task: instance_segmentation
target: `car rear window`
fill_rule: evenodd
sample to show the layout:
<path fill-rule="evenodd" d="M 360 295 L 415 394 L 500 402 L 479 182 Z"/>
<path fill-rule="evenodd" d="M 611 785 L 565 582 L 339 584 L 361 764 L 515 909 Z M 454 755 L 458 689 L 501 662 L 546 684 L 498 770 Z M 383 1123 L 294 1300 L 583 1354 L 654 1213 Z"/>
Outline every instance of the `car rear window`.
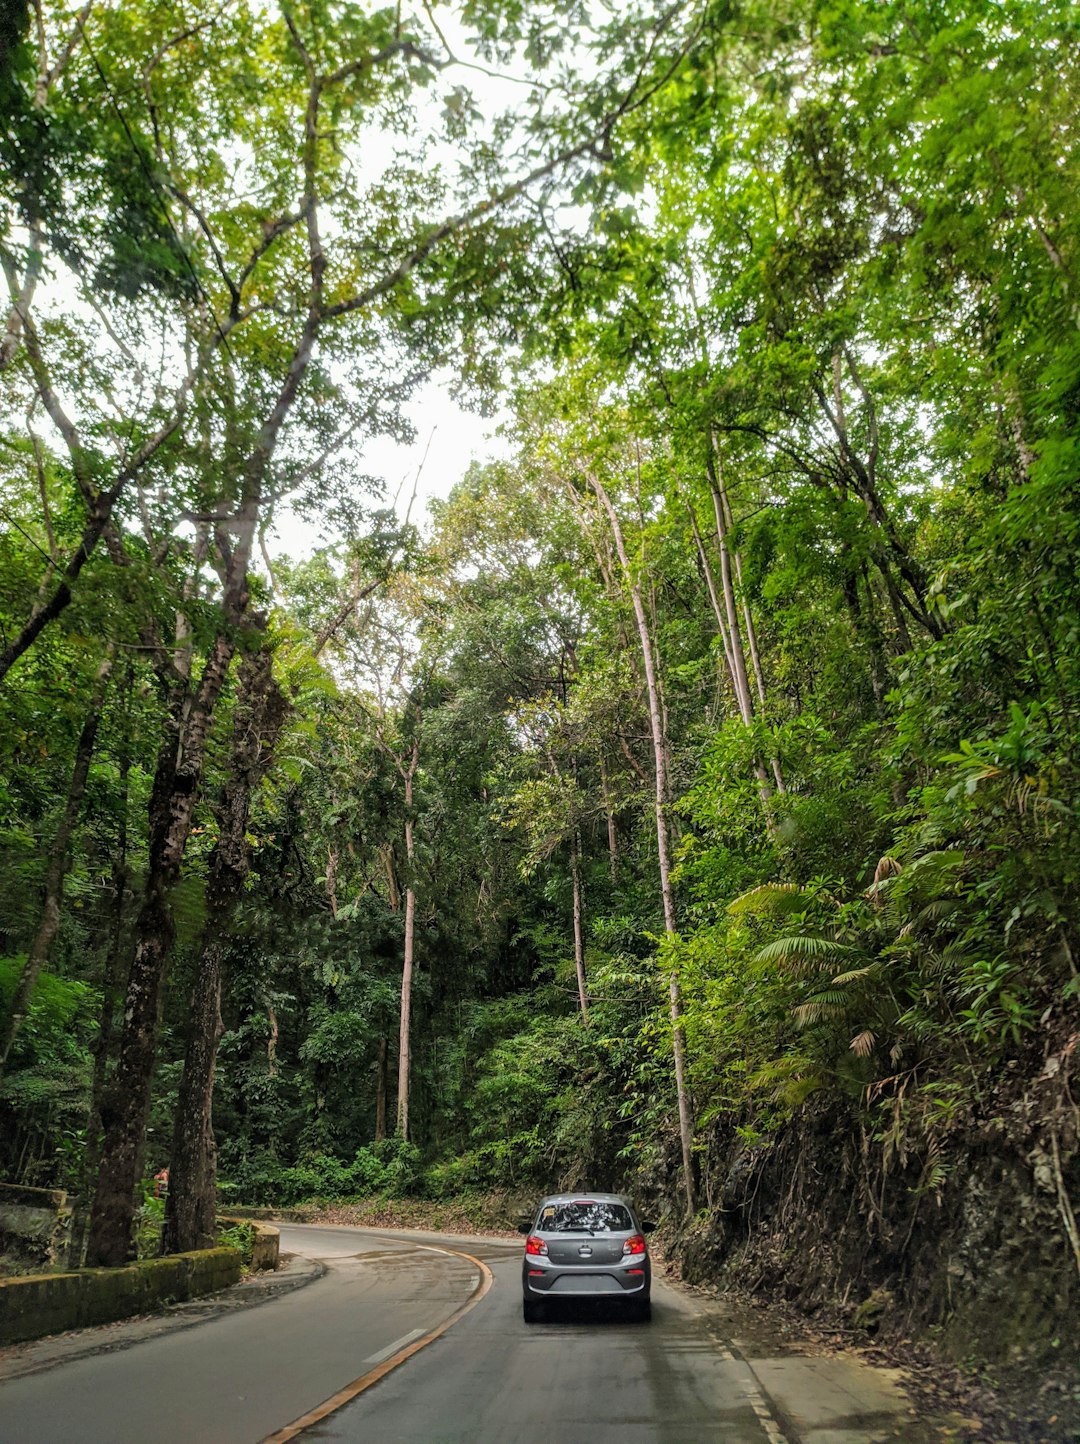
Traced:
<path fill-rule="evenodd" d="M 551 1233 L 588 1232 L 592 1233 L 629 1232 L 634 1228 L 632 1217 L 624 1205 L 608 1202 L 584 1200 L 543 1206 L 538 1221 L 539 1232 Z"/>

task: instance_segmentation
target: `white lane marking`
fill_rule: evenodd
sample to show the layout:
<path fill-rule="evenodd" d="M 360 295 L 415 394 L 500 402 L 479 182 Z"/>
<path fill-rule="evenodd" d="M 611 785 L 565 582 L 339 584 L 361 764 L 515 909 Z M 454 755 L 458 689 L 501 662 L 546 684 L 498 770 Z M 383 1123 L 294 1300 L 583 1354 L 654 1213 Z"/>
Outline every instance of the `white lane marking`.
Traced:
<path fill-rule="evenodd" d="M 424 1334 L 425 1330 L 417 1328 L 411 1331 L 386 1347 L 382 1350 L 364 1359 L 363 1363 L 370 1365 L 378 1364 Z"/>
<path fill-rule="evenodd" d="M 758 1419 L 770 1444 L 790 1444 L 788 1437 L 782 1430 L 770 1407 L 767 1399 L 760 1387 L 751 1365 L 743 1359 L 743 1361 L 751 1376 L 744 1386 L 744 1396 Z M 734 1362 L 738 1357 L 714 1331 L 708 1330 L 719 1354 L 725 1361 Z"/>

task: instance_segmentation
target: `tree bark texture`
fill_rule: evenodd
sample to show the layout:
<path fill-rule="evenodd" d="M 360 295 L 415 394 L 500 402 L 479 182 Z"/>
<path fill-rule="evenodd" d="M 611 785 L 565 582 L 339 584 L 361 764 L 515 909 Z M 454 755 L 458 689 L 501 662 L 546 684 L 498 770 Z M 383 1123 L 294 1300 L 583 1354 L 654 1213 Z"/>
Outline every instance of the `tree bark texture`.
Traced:
<path fill-rule="evenodd" d="M 374 1141 L 379 1142 L 385 1139 L 387 1130 L 387 1085 L 388 1063 L 388 1039 L 382 1035 L 379 1040 L 376 1067 L 376 1098 L 374 1136 Z"/>
<path fill-rule="evenodd" d="M 599 759 L 599 765 L 604 813 L 606 822 L 610 881 L 613 886 L 617 885 L 618 877 L 618 844 L 616 820 L 611 800 L 607 768 L 602 754 Z"/>
<path fill-rule="evenodd" d="M 227 943 L 223 932 L 204 938 L 190 1009 L 190 1027 L 174 1122 L 173 1144 L 169 1159 L 169 1181 L 161 1252 L 170 1253 L 213 1247 L 216 1240 L 216 1144 L 212 1122 L 212 1098 L 216 1066 L 216 1053 L 222 1030 L 220 1010 L 221 982 Z M 211 911 L 220 900 L 230 907 L 226 888 L 208 888 L 207 901 Z"/>
<path fill-rule="evenodd" d="M 289 707 L 272 674 L 272 653 L 264 648 L 245 653 L 238 669 L 238 689 L 227 778 L 215 810 L 218 834 L 210 861 L 206 922 L 190 1009 L 191 1020 L 175 1116 L 162 1252 L 179 1252 L 213 1246 L 216 1234 L 216 1149 L 212 1113 L 217 1048 L 222 1030 L 220 1007 L 222 979 L 232 920 L 249 871 L 251 850 L 247 835 L 253 797 L 272 761 Z"/>
<path fill-rule="evenodd" d="M 571 870 L 574 950 L 575 966 L 580 1011 L 583 1024 L 587 1026 L 589 1021 L 589 1013 L 583 937 L 583 907 L 581 865 L 581 845 L 580 834 L 575 832 L 571 845 Z"/>
<path fill-rule="evenodd" d="M 174 930 L 169 894 L 178 879 L 204 765 L 206 741 L 214 710 L 228 672 L 234 647 L 231 637 L 222 631 L 212 645 L 194 698 L 184 691 L 190 706 L 177 708 L 159 754 L 150 802 L 150 844 L 143 900 L 136 925 L 134 952 L 125 996 L 124 1015 L 116 1067 L 102 1101 L 103 1150 L 91 1212 L 86 1262 L 91 1266 L 120 1266 L 133 1256 L 132 1224 L 147 1124 L 161 993 Z"/>
<path fill-rule="evenodd" d="M 403 1138 L 408 1138 L 411 1079 L 411 999 L 414 963 L 415 915 L 415 893 L 413 882 L 415 847 L 413 815 L 413 784 L 419 760 L 419 735 L 414 740 L 408 766 L 402 768 L 405 784 L 405 817 L 404 830 L 406 850 L 407 883 L 405 898 L 404 937 L 400 1011 L 397 1106 L 396 1133 Z"/>

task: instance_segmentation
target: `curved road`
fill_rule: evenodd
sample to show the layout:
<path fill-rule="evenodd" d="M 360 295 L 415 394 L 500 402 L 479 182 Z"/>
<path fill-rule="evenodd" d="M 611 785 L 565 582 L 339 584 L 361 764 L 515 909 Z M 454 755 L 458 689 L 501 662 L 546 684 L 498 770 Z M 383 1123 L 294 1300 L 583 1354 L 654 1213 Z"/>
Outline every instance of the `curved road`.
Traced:
<path fill-rule="evenodd" d="M 365 1444 L 636 1444 L 862 1444 L 923 1438 L 900 1391 L 884 1373 L 844 1358 L 808 1357 L 771 1346 L 749 1348 L 725 1336 L 723 1309 L 655 1279 L 653 1324 L 576 1311 L 530 1327 L 520 1317 L 520 1243 L 490 1239 L 282 1225 L 282 1249 L 322 1263 L 324 1276 L 288 1295 L 111 1351 L 109 1327 L 94 1332 L 101 1349 L 0 1385 L 0 1441 L 7 1444 L 145 1444 L 149 1440 L 192 1441 L 196 1444 L 283 1444 L 287 1439 L 361 1441 Z"/>

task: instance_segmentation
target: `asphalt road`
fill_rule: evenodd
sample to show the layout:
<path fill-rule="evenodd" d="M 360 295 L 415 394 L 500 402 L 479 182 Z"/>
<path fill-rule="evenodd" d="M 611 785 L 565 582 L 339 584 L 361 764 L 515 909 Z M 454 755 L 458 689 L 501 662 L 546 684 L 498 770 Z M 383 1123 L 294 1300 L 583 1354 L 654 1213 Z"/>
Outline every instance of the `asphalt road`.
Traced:
<path fill-rule="evenodd" d="M 283 1225 L 282 1249 L 324 1262 L 326 1274 L 292 1294 L 114 1350 L 105 1328 L 100 1351 L 66 1358 L 62 1347 L 52 1350 L 50 1367 L 0 1384 L 1 1444 L 115 1444 L 166 1440 L 210 1444 L 254 1444 L 271 1439 L 361 1441 L 365 1444 L 703 1444 L 863 1444 L 920 1438 L 902 1395 L 888 1377 L 851 1360 L 805 1355 L 726 1337 L 721 1310 L 655 1278 L 653 1323 L 643 1324 L 578 1309 L 539 1325 L 524 1325 L 520 1305 L 518 1242 Z"/>

